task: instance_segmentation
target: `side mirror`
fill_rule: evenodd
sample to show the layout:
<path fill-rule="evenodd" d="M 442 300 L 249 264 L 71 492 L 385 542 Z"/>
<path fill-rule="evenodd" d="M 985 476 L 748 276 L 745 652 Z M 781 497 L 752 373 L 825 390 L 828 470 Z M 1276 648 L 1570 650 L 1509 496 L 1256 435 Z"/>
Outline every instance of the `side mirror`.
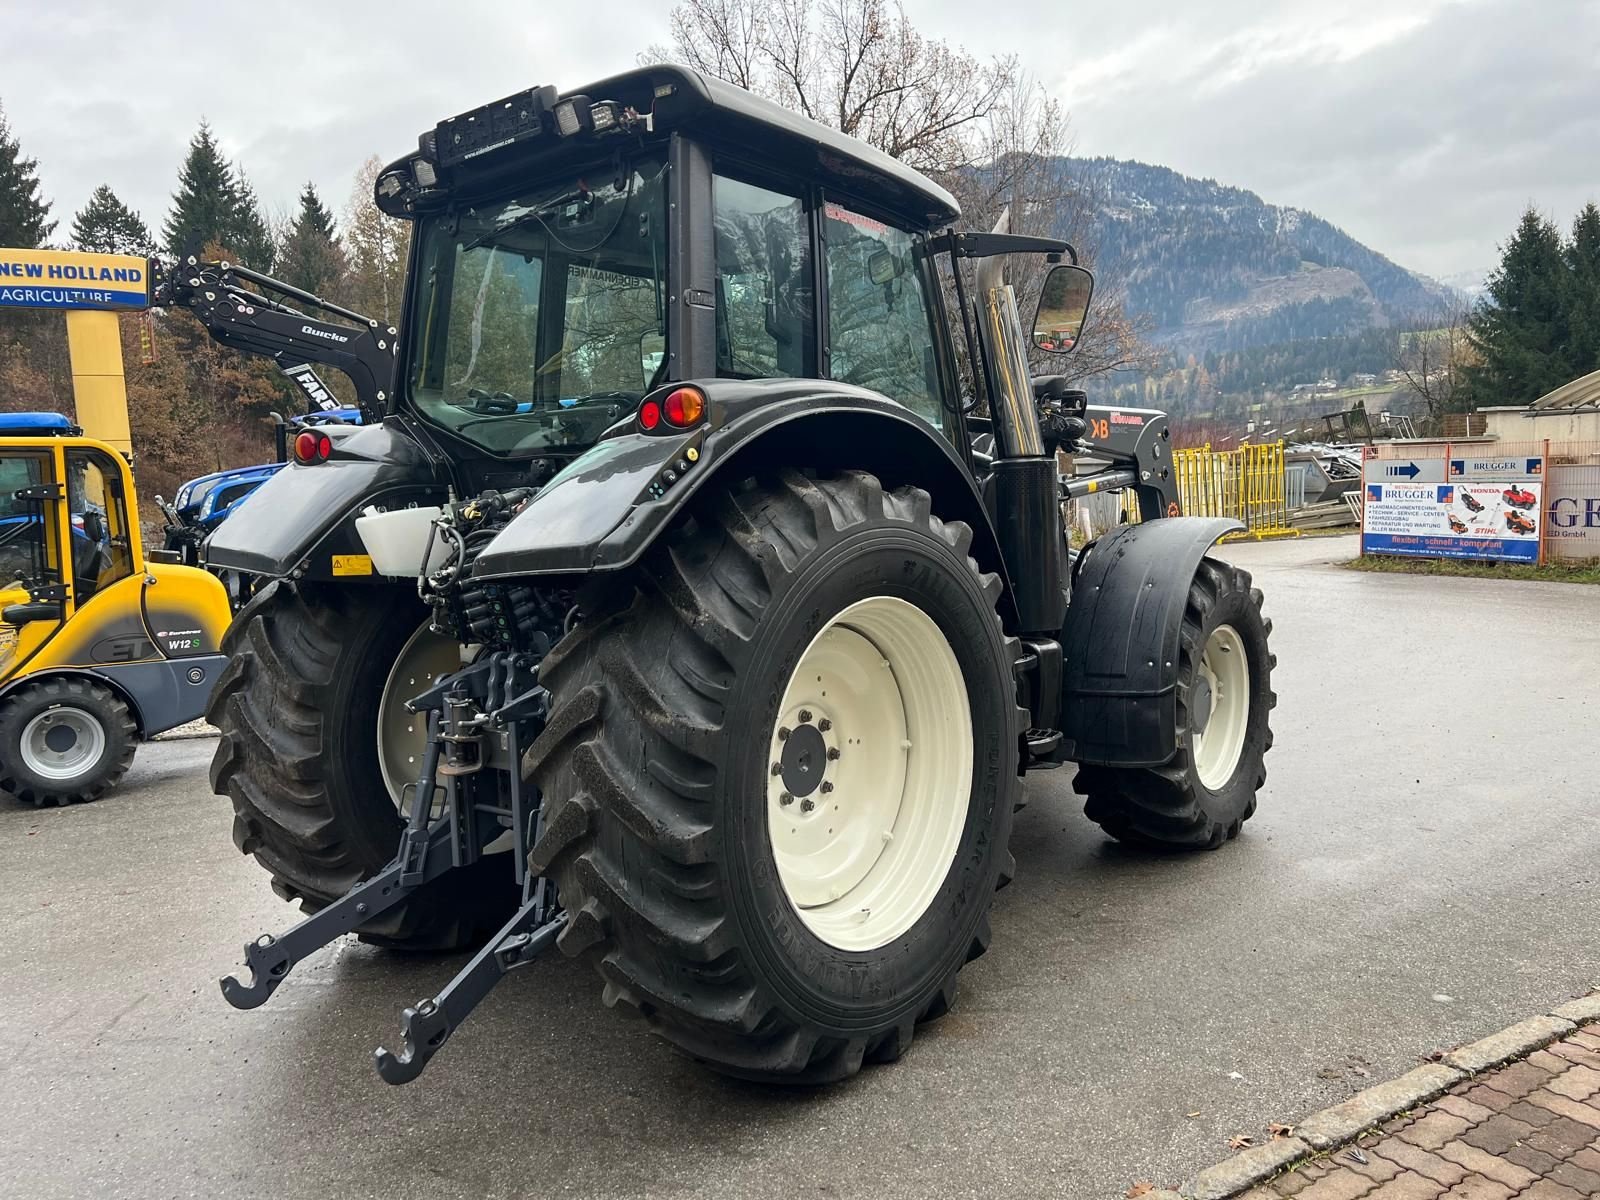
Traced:
<path fill-rule="evenodd" d="M 1069 265 L 1057 265 L 1050 270 L 1044 280 L 1034 323 L 1032 339 L 1035 349 L 1049 353 L 1064 354 L 1073 351 L 1082 331 L 1093 290 L 1093 276 L 1086 268 Z"/>
<path fill-rule="evenodd" d="M 645 332 L 640 339 L 639 349 L 644 386 L 647 390 L 655 379 L 664 358 L 666 347 L 664 334 L 652 329 Z"/>

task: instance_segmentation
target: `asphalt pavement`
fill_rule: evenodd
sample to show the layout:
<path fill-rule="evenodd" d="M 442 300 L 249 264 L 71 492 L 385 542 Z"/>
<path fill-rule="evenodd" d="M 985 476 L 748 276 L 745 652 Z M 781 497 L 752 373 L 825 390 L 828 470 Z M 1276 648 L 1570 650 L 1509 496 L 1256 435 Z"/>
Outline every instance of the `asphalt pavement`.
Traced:
<path fill-rule="evenodd" d="M 210 794 L 204 772 L 214 743 L 202 739 L 147 745 L 119 790 L 93 805 L 41 812 L 0 797 L 0 1197 L 385 1197 L 663 1196 L 674 1197 L 1118 1196 L 1137 1178 L 1173 1184 L 1226 1154 L 1226 1138 L 1322 1108 L 1440 1048 L 1487 1033 L 1600 983 L 1596 728 L 1600 714 L 1600 588 L 1356 573 L 1330 565 L 1355 553 L 1353 538 L 1229 547 L 1225 555 L 1254 571 L 1276 624 L 1276 739 L 1260 809 L 1239 840 L 1216 852 L 1163 858 L 1119 849 L 1082 816 L 1068 770 L 1031 776 L 1013 839 L 1019 876 L 994 902 L 992 949 L 964 972 L 957 1010 L 923 1030 L 909 1056 L 833 1089 L 793 1092 L 732 1083 L 705 1072 L 600 1004 L 598 978 L 556 955 L 507 978 L 415 1084 L 391 1089 L 372 1071 L 371 1048 L 397 1034 L 399 1009 L 441 986 L 462 958 L 401 958 L 348 941 L 301 965 L 266 1006 L 246 1014 L 225 1006 L 215 985 L 249 937 L 293 920 L 258 868 L 232 848 L 228 805 Z"/>

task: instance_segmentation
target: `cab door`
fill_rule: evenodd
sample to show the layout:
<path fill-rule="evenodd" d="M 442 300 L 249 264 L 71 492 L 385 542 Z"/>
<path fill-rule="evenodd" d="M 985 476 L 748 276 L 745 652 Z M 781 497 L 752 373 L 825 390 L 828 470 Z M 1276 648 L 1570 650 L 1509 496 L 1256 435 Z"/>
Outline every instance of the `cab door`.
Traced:
<path fill-rule="evenodd" d="M 57 633 L 65 619 L 69 592 L 63 570 L 65 497 L 60 449 L 51 445 L 0 445 L 0 684 L 22 670 L 34 653 Z"/>

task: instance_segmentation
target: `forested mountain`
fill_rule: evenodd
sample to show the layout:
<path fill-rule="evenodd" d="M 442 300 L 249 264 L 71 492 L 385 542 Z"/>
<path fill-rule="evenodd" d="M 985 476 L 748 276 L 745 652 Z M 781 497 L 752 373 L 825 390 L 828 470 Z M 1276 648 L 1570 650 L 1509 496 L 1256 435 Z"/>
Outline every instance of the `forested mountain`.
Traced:
<path fill-rule="evenodd" d="M 1128 311 L 1150 315 L 1154 339 L 1174 349 L 1205 354 L 1314 338 L 1348 336 L 1365 330 L 1412 324 L 1436 311 L 1450 293 L 1443 285 L 1404 269 L 1312 213 L 1266 203 L 1255 193 L 1138 162 L 1098 158 L 1060 160 L 1062 169 L 1094 198 L 1092 235 L 1098 274 L 1125 290 Z"/>

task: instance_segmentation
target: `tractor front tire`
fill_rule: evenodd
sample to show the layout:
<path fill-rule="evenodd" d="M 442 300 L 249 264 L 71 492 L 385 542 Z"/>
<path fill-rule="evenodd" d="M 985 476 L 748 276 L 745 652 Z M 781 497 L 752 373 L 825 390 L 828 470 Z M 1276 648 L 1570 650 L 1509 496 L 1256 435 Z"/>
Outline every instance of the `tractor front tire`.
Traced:
<path fill-rule="evenodd" d="M 84 678 L 54 677 L 20 687 L 0 701 L 0 789 L 39 807 L 96 800 L 122 779 L 131 764 L 137 744 L 137 727 L 126 702 L 109 689 Z"/>
<path fill-rule="evenodd" d="M 704 501 L 623 578 L 594 581 L 580 598 L 581 622 L 544 661 L 540 677 L 552 695 L 549 722 L 525 762 L 546 803 L 547 822 L 529 862 L 555 879 L 569 920 L 558 944 L 599 969 L 605 1002 L 637 1015 L 688 1056 L 729 1075 L 775 1083 L 828 1083 L 904 1053 L 919 1021 L 943 1015 L 954 999 L 957 972 L 987 947 L 990 899 L 1012 863 L 1006 847 L 1016 795 L 1020 716 L 1013 673 L 1016 650 L 995 613 L 1001 582 L 969 558 L 970 528 L 938 519 L 924 490 L 888 491 L 861 472 L 817 479 L 790 472 Z"/>
<path fill-rule="evenodd" d="M 1215 849 L 1239 834 L 1242 824 L 1256 811 L 1256 796 L 1266 779 L 1264 757 L 1273 740 L 1268 717 L 1277 700 L 1271 688 L 1271 672 L 1277 661 L 1268 648 L 1272 624 L 1262 613 L 1263 598 L 1247 571 L 1208 557 L 1202 560 L 1191 583 L 1180 633 L 1177 697 L 1177 747 L 1170 761 L 1153 768 L 1080 767 L 1073 785 L 1086 799 L 1085 814 L 1120 842 L 1152 848 Z"/>
<path fill-rule="evenodd" d="M 403 821 L 379 760 L 379 712 L 421 691 L 431 679 L 390 681 L 391 669 L 427 614 L 410 589 L 371 584 L 323 588 L 274 580 L 259 590 L 231 624 L 222 647 L 230 658 L 211 700 L 207 717 L 222 733 L 211 767 L 212 789 L 234 803 L 234 843 L 270 873 L 275 892 L 314 913 L 387 865 L 397 852 Z M 450 950 L 479 943 L 512 914 L 520 898 L 509 852 L 485 856 L 472 866 L 448 872 L 357 930 L 364 941 L 409 950 Z"/>

